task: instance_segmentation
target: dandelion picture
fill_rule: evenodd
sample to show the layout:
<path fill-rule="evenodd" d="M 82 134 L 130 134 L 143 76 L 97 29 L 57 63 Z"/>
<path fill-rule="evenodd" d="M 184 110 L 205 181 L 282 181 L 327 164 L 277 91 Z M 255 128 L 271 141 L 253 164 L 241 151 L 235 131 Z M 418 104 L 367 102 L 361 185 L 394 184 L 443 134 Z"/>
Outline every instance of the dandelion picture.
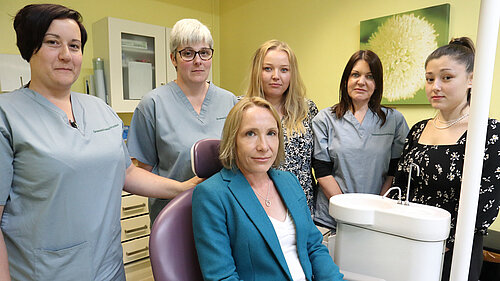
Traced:
<path fill-rule="evenodd" d="M 439 46 L 448 43 L 450 4 L 441 5 L 369 20 L 362 21 L 360 25 L 360 49 L 369 49 L 377 53 L 383 63 L 384 77 L 384 104 L 428 104 L 424 89 L 425 83 L 425 73 L 424 64 L 428 55 Z"/>

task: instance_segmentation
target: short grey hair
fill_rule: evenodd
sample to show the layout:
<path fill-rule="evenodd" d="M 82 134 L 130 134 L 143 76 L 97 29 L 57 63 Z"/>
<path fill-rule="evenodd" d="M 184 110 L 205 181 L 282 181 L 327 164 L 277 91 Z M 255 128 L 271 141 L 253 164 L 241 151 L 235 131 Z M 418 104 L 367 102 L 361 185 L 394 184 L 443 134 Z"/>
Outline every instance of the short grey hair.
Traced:
<path fill-rule="evenodd" d="M 195 19 L 182 19 L 178 21 L 173 27 L 170 34 L 170 49 L 171 53 L 175 55 L 175 53 L 180 45 L 189 45 L 198 43 L 203 42 L 208 44 L 210 48 L 213 48 L 213 40 L 210 32 L 208 28 L 203 24 L 199 21 Z"/>

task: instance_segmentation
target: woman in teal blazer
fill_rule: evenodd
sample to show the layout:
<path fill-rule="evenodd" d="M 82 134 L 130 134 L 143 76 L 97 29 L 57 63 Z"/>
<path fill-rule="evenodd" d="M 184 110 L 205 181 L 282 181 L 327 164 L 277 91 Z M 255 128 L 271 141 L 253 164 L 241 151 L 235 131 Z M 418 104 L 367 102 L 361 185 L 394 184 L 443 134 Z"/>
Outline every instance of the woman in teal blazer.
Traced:
<path fill-rule="evenodd" d="M 224 127 L 220 158 L 225 168 L 196 187 L 193 196 L 193 225 L 196 247 L 201 269 L 205 280 L 294 280 L 343 280 L 340 272 L 322 242 L 322 236 L 312 221 L 304 193 L 296 177 L 290 173 L 272 169 L 271 166 L 277 166 L 283 157 L 283 141 L 279 117 L 271 105 L 263 99 L 254 97 L 242 99 L 229 114 Z M 288 216 L 292 219 L 295 227 L 295 248 L 290 249 L 271 222 L 272 218 L 285 221 Z"/>

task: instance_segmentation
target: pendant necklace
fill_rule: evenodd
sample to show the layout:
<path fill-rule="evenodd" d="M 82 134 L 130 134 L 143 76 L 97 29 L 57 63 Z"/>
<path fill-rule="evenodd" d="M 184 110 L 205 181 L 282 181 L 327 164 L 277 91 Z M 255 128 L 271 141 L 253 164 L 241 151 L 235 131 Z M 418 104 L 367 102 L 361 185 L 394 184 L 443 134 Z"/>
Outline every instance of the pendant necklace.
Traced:
<path fill-rule="evenodd" d="M 271 198 L 269 198 L 270 189 L 271 181 L 272 180 L 269 180 L 268 185 L 266 197 L 262 196 L 256 189 L 254 189 L 255 193 L 264 200 L 266 207 L 271 207 Z"/>
<path fill-rule="evenodd" d="M 446 129 L 454 125 L 462 120 L 468 116 L 469 116 L 469 113 L 467 113 L 454 120 L 448 121 L 441 121 L 438 116 L 438 114 L 437 113 L 433 120 L 433 124 L 436 129 Z M 445 126 L 439 126 L 436 124 L 436 120 L 441 123 L 446 124 Z"/>

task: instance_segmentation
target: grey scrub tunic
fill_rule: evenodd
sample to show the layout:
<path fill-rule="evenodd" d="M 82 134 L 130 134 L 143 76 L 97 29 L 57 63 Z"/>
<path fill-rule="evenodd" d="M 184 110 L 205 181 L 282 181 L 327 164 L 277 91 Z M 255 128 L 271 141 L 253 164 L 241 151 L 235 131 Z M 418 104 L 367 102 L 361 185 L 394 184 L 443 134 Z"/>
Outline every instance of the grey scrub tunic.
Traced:
<path fill-rule="evenodd" d="M 199 115 L 194 109 L 190 102 L 176 83 L 172 81 L 166 85 L 157 88 L 145 95 L 135 110 L 131 123 L 128 135 L 127 145 L 131 156 L 143 163 L 153 166 L 153 172 L 161 176 L 180 181 L 184 181 L 194 176 L 191 168 L 190 153 L 191 146 L 198 140 L 208 138 L 220 138 L 225 120 L 229 112 L 238 100 L 233 94 L 210 83 Z M 164 199 L 149 198 L 151 224 L 158 214 L 169 201 Z"/>
<path fill-rule="evenodd" d="M 1 223 L 1 228 L 7 248 L 10 273 L 13 280 L 125 280 L 120 239 L 120 215 L 121 193 L 124 182 L 126 169 L 131 162 L 122 139 L 122 122 L 113 110 L 96 97 L 71 92 L 71 102 L 78 129 L 71 126 L 64 112 L 35 91 L 26 88 L 0 95 L 0 205 L 5 205 Z"/>
<path fill-rule="evenodd" d="M 368 110 L 361 125 L 350 110 L 340 120 L 332 113 L 331 108 L 325 108 L 318 113 L 311 123 L 314 135 L 314 147 L 313 158 L 323 161 L 333 162 L 332 176 L 334 177 L 343 193 L 362 193 L 379 194 L 388 172 L 390 160 L 396 158 L 400 158 L 405 140 L 409 129 L 403 116 L 399 111 L 383 109 L 386 114 L 386 123 L 380 128 L 381 120 L 373 111 Z M 335 220 L 328 214 L 329 202 L 320 188 L 317 197 L 314 221 L 331 228 L 335 228 Z"/>

